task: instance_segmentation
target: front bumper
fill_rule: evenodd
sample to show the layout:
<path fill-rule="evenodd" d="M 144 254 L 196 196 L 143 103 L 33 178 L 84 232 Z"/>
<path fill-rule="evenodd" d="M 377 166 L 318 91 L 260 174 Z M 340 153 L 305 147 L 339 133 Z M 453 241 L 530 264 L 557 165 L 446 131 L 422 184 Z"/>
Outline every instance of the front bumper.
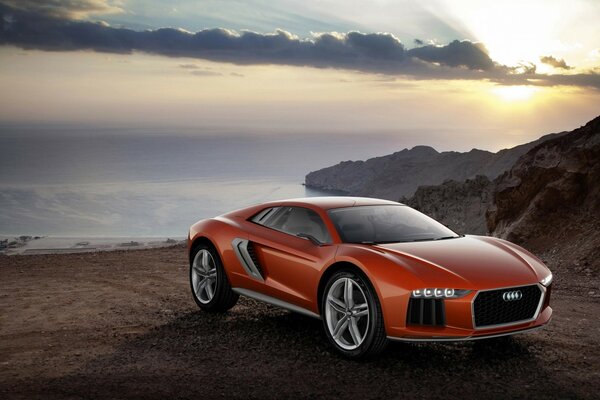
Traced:
<path fill-rule="evenodd" d="M 420 336 L 410 337 L 412 336 L 400 337 L 388 336 L 387 338 L 394 341 L 411 342 L 452 342 L 467 341 L 483 339 L 488 339 L 528 332 L 536 330 L 541 328 L 551 320 L 551 315 L 546 322 L 528 327 L 515 329 L 514 325 L 511 330 L 494 333 L 481 333 L 480 331 L 476 334 L 468 336 Z M 550 314 L 552 313 L 552 308 L 548 307 Z"/>
<path fill-rule="evenodd" d="M 551 320 L 553 311 L 546 301 L 546 290 L 542 288 L 543 292 L 539 307 L 533 319 L 503 325 L 478 328 L 474 326 L 473 311 L 473 301 L 478 292 L 474 292 L 462 299 L 450 300 L 445 301 L 446 320 L 444 326 L 411 325 L 406 323 L 406 312 L 395 313 L 391 317 L 387 303 L 385 309 L 386 321 L 393 322 L 386 327 L 388 339 L 393 340 L 412 342 L 433 341 L 458 341 L 473 340 L 497 337 L 527 332 L 543 326 Z M 395 310 L 406 309 L 408 302 L 407 298 L 402 299 L 396 298 Z"/>

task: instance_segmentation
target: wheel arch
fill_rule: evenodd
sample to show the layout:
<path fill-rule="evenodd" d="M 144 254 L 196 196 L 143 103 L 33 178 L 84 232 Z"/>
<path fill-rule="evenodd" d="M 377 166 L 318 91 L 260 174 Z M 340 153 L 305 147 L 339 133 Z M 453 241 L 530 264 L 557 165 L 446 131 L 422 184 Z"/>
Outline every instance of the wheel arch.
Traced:
<path fill-rule="evenodd" d="M 193 240 L 190 245 L 188 255 L 189 260 L 191 263 L 191 259 L 193 251 L 196 247 L 202 244 L 208 245 L 214 248 L 214 249 L 218 249 L 217 248 L 215 244 L 211 239 L 206 236 L 202 235 L 197 235 Z"/>
<path fill-rule="evenodd" d="M 323 273 L 319 281 L 317 292 L 317 302 L 319 315 L 322 315 L 322 302 L 321 300 L 327 283 L 332 276 L 339 271 L 346 270 L 355 272 L 362 275 L 373 287 L 374 285 L 371 280 L 368 276 L 357 264 L 347 261 L 339 261 L 330 265 Z M 376 294 L 377 292 L 376 288 L 375 290 Z"/>

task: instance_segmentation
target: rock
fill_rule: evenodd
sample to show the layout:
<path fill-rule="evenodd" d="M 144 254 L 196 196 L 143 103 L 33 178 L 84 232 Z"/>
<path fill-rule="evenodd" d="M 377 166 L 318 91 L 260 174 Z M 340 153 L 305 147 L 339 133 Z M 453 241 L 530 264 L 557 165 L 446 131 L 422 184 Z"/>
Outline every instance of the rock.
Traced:
<path fill-rule="evenodd" d="M 550 253 L 570 264 L 580 263 L 593 265 L 595 271 L 599 271 L 600 247 L 600 156 L 600 116 L 584 126 L 564 135 L 537 145 L 519 159 L 514 166 L 495 181 L 496 187 L 493 196 L 493 206 L 487 211 L 487 223 L 489 231 L 495 235 L 516 242 L 539 254 Z"/>
<path fill-rule="evenodd" d="M 412 196 L 419 186 L 440 184 L 448 180 L 463 182 L 467 179 L 474 179 L 478 174 L 493 179 L 511 167 L 518 158 L 536 145 L 549 139 L 565 133 L 547 135 L 532 142 L 494 153 L 476 149 L 464 153 L 458 152 L 439 152 L 429 146 L 418 146 L 400 151 L 386 156 L 373 158 L 366 161 L 345 161 L 339 164 L 309 173 L 305 178 L 305 186 L 360 196 L 376 197 L 394 200 L 404 196 Z"/>
<path fill-rule="evenodd" d="M 402 198 L 400 201 L 432 217 L 458 233 L 475 234 L 487 234 L 486 217 L 486 212 L 492 200 L 493 184 L 486 176 L 479 175 L 472 179 L 468 179 L 463 182 L 453 181 L 447 181 L 440 185 L 419 187 L 411 199 Z"/>
<path fill-rule="evenodd" d="M 574 131 L 544 136 L 536 141 L 495 153 L 473 150 L 467 153 L 449 152 L 440 153 L 431 147 L 421 146 L 365 161 L 347 162 L 307 174 L 306 185 L 358 195 L 378 197 L 401 201 L 435 218 L 459 233 L 489 234 L 507 239 L 521 245 L 557 266 L 575 269 L 579 265 L 589 266 L 592 275 L 600 272 L 600 170 L 600 116 Z"/>

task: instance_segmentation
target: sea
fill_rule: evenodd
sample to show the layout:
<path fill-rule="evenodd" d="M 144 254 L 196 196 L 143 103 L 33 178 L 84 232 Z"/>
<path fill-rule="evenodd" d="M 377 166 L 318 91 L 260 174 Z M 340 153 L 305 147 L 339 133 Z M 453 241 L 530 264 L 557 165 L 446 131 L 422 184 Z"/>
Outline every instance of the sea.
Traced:
<path fill-rule="evenodd" d="M 358 160 L 391 153 L 402 149 L 402 138 L 391 134 L 374 135 L 342 134 L 293 134 L 230 132 L 188 128 L 157 128 L 82 126 L 77 125 L 0 123 L 0 235 L 19 235 L 87 237 L 119 236 L 136 237 L 185 237 L 190 225 L 197 221 L 250 205 L 277 199 L 332 195 L 303 187 L 304 177 L 308 172 L 349 160 Z"/>

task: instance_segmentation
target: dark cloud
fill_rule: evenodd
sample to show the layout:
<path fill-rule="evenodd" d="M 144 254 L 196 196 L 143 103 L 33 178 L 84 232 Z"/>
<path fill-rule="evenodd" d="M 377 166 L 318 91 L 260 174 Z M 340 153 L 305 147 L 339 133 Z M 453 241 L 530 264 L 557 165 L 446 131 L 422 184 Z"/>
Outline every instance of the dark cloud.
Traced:
<path fill-rule="evenodd" d="M 537 69 L 537 67 L 534 63 L 528 62 L 522 62 L 517 65 L 513 67 L 507 67 L 506 70 L 511 72 L 511 74 L 528 75 L 535 74 Z"/>
<path fill-rule="evenodd" d="M 0 6 L 4 17 L 0 43 L 17 45 L 26 48 L 60 51 L 65 50 L 90 50 L 121 53 L 140 51 L 163 55 L 192 57 L 243 64 L 253 64 L 262 63 L 345 68 L 371 72 L 397 72 L 414 68 L 413 58 L 446 66 L 465 66 L 471 69 L 489 68 L 492 63 L 479 46 L 470 42 L 454 42 L 446 46 L 427 46 L 407 51 L 402 43 L 391 34 L 350 32 L 345 34 L 326 33 L 317 35 L 309 40 L 302 40 L 281 29 L 271 34 L 248 32 L 237 33 L 226 29 L 208 29 L 193 33 L 171 28 L 165 28 L 149 31 L 134 31 L 129 29 L 108 27 L 104 24 L 60 18 L 41 13 L 22 11 Z"/>
<path fill-rule="evenodd" d="M 57 17 L 68 18 L 78 18 L 94 14 L 110 14 L 124 11 L 118 6 L 118 2 L 107 0 L 3 0 L 2 3 L 17 10 L 33 12 Z"/>
<path fill-rule="evenodd" d="M 539 59 L 542 63 L 546 64 L 558 69 L 563 69 L 567 70 L 571 69 L 571 67 L 567 65 L 564 59 L 558 59 L 552 56 L 544 56 Z"/>
<path fill-rule="evenodd" d="M 0 1 L 0 44 L 17 46 L 26 49 L 37 49 L 49 51 L 89 50 L 101 52 L 130 53 L 137 51 L 173 57 L 186 57 L 245 65 L 254 64 L 274 64 L 345 69 L 390 75 L 404 75 L 419 79 L 486 79 L 498 82 L 529 84 L 553 84 L 575 84 L 600 88 L 600 82 L 597 74 L 583 74 L 580 78 L 573 75 L 539 75 L 531 65 L 511 68 L 497 64 L 489 56 L 484 45 L 467 41 L 454 41 L 446 45 L 428 45 L 407 49 L 395 36 L 385 33 L 371 33 L 349 32 L 344 34 L 332 33 L 319 34 L 309 39 L 301 39 L 281 29 L 268 35 L 245 31 L 240 33 L 221 28 L 207 29 L 194 33 L 170 28 L 142 31 L 111 27 L 106 24 L 74 19 L 39 11 L 31 7 L 26 9 L 10 7 Z M 37 3 L 32 0 L 24 3 Z"/>
<path fill-rule="evenodd" d="M 594 87 L 600 90 L 600 73 L 592 71 L 576 74 L 565 74 L 545 75 L 539 74 L 536 76 L 531 77 L 530 81 L 534 84 L 537 84 L 543 86 L 566 85 L 590 87 Z"/>
<path fill-rule="evenodd" d="M 495 64 L 489 56 L 484 46 L 480 44 L 467 41 L 461 41 L 455 40 L 447 45 L 441 46 L 430 45 L 414 48 L 408 51 L 409 55 L 425 61 L 453 67 L 464 67 L 475 70 L 482 70 L 486 71 L 494 69 Z"/>

